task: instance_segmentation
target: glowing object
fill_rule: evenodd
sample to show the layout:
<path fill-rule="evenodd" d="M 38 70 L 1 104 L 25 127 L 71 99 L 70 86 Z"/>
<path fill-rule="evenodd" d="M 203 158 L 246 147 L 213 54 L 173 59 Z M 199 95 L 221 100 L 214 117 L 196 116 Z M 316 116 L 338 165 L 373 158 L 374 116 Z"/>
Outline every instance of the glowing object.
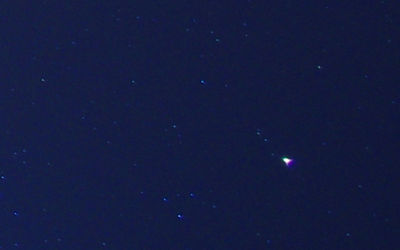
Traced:
<path fill-rule="evenodd" d="M 294 161 L 295 160 L 285 157 L 283 157 L 281 158 L 283 162 L 284 162 L 287 167 L 291 167 L 293 165 Z"/>

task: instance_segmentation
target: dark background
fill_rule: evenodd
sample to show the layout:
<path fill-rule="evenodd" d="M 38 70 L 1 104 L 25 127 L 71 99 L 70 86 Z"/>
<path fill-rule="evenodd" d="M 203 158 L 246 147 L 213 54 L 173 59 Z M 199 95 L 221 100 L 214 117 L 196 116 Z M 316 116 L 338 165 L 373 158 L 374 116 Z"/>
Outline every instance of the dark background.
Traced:
<path fill-rule="evenodd" d="M 400 64 L 399 35 L 399 10 L 394 1 L 137 1 L 3 1 L 0 6 L 0 248 L 5 249 L 325 249 L 399 249 L 398 195 L 400 87 L 398 73 Z M 295 164 L 287 168 L 281 158 L 286 156 L 295 160 Z"/>

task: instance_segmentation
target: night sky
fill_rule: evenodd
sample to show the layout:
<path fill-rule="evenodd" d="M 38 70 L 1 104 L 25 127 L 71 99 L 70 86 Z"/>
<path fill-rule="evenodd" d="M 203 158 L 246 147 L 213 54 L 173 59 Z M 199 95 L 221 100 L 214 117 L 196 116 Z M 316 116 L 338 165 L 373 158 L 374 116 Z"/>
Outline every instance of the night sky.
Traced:
<path fill-rule="evenodd" d="M 395 1 L 284 0 L 278 1 L 245 0 L 215 1 L 139 1 L 131 0 L 59 1 L 1 1 L 0 9 L 0 249 L 63 249 L 80 250 L 111 249 L 119 250 L 152 249 L 212 250 L 227 249 L 400 249 L 399 195 L 400 45 L 400 10 Z"/>

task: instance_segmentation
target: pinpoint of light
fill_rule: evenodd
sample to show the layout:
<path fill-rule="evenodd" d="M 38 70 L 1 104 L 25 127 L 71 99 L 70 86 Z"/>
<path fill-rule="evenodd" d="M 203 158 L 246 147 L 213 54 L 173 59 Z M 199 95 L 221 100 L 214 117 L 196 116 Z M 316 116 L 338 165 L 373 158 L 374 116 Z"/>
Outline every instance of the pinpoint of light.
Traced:
<path fill-rule="evenodd" d="M 284 162 L 287 167 L 291 167 L 293 164 L 294 160 L 286 157 L 283 157 L 281 158 L 283 162 Z"/>

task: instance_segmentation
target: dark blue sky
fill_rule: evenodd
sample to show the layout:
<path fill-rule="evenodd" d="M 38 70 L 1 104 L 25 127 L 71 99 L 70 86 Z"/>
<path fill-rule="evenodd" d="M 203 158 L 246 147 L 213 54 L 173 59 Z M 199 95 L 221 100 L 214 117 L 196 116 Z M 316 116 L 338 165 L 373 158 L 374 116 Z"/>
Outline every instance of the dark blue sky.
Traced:
<path fill-rule="evenodd" d="M 0 249 L 11 249 L 259 249 L 397 249 L 399 234 L 398 172 L 400 91 L 399 78 L 399 8 L 394 1 L 127 1 L 60 1 L 4 2 L 0 4 L 0 226 Z M 295 163 L 287 168 L 282 157 L 293 159 Z"/>

